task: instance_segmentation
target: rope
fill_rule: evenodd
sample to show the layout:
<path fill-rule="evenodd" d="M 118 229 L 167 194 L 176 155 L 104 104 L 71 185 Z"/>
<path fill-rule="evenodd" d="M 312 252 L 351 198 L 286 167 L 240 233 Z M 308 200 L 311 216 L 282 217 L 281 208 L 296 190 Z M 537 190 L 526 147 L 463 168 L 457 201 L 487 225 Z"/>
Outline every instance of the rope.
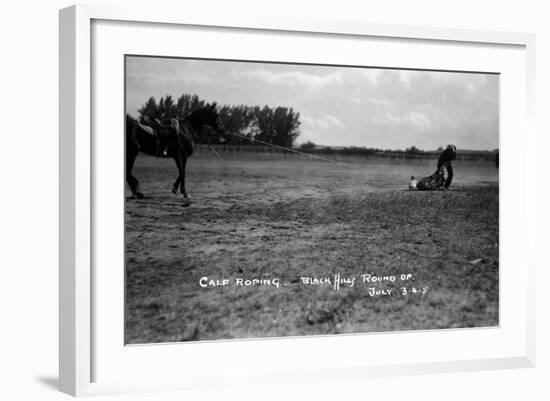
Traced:
<path fill-rule="evenodd" d="M 279 145 L 249 137 L 240 134 L 232 133 L 227 134 L 240 138 L 245 139 L 268 146 L 278 149 L 283 150 L 304 156 L 305 156 L 311 159 L 315 159 L 336 164 L 345 166 L 357 169 L 363 171 L 365 170 L 365 167 L 354 163 L 350 163 L 334 160 L 320 156 L 312 154 L 299 151 L 295 149 Z"/>
<path fill-rule="evenodd" d="M 223 162 L 225 162 L 224 158 L 209 144 L 208 146 L 210 150 L 214 153 L 217 158 Z"/>

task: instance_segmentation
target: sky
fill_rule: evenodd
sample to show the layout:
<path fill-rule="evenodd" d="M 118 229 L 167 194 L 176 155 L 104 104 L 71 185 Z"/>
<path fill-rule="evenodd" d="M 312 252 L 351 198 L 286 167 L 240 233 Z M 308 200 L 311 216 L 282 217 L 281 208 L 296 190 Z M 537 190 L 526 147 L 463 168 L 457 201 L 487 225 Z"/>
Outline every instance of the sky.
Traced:
<path fill-rule="evenodd" d="M 159 100 L 162 96 L 171 95 L 176 98 L 183 94 L 196 94 L 204 101 L 230 105 L 290 107 L 300 114 L 301 126 L 297 144 L 308 141 L 327 146 L 361 146 L 385 149 L 403 149 L 412 146 L 429 151 L 452 143 L 460 149 L 492 150 L 499 147 L 499 76 L 489 74 L 385 69 L 376 68 L 305 65 L 144 57 L 126 57 L 126 111 L 135 117 L 139 108 L 151 96 Z"/>

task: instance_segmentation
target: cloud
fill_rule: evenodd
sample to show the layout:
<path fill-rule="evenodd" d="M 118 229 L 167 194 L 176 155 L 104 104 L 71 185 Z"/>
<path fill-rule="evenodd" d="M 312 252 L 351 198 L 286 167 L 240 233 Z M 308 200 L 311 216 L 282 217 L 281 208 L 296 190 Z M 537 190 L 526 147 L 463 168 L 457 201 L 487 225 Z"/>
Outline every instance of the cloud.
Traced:
<path fill-rule="evenodd" d="M 403 121 L 407 123 L 409 123 L 413 126 L 426 130 L 430 130 L 432 127 L 432 123 L 430 119 L 425 115 L 421 113 L 415 112 L 409 112 L 403 117 Z"/>
<path fill-rule="evenodd" d="M 350 97 L 350 99 L 353 103 L 362 104 L 366 104 L 383 106 L 387 106 L 392 105 L 393 101 L 384 98 L 366 97 L 364 98 L 360 96 L 354 96 Z"/>
<path fill-rule="evenodd" d="M 126 77 L 130 80 L 139 81 L 143 84 L 151 83 L 156 85 L 163 84 L 174 84 L 191 83 L 203 85 L 211 84 L 216 81 L 214 78 L 209 76 L 206 74 L 201 74 L 182 72 L 160 73 L 141 71 L 129 70 Z"/>
<path fill-rule="evenodd" d="M 380 125 L 390 125 L 404 127 L 416 128 L 425 131 L 429 131 L 433 128 L 433 124 L 430 118 L 424 114 L 419 112 L 411 111 L 401 115 L 397 115 L 390 112 L 385 112 L 382 117 L 376 117 L 371 120 Z"/>
<path fill-rule="evenodd" d="M 322 75 L 307 73 L 300 71 L 276 72 L 265 69 L 258 70 L 248 71 L 241 75 L 246 77 L 266 83 L 275 85 L 298 86 L 306 87 L 309 89 L 318 89 L 341 81 L 341 72 L 337 71 Z"/>
<path fill-rule="evenodd" d="M 320 141 L 325 141 L 325 138 L 334 136 L 334 133 L 346 128 L 346 125 L 339 119 L 336 116 L 327 114 L 319 117 L 313 117 L 306 115 L 301 115 L 301 124 L 300 128 L 301 134 L 297 140 L 301 143 L 311 141 L 317 143 Z"/>
<path fill-rule="evenodd" d="M 379 81 L 382 75 L 384 70 L 380 69 L 379 69 L 362 68 L 358 70 L 360 75 L 368 82 L 372 84 L 377 84 Z"/>
<path fill-rule="evenodd" d="M 302 127 L 305 127 L 313 129 L 320 129 L 341 128 L 345 128 L 345 124 L 336 117 L 332 115 L 325 115 L 317 118 L 313 118 L 305 115 L 301 115 Z"/>

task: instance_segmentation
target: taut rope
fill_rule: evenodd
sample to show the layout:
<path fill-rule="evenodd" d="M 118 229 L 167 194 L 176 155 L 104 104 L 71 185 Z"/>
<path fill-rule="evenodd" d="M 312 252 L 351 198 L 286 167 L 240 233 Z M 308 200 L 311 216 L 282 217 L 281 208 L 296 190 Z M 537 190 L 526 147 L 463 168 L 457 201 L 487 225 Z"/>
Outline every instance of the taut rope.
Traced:
<path fill-rule="evenodd" d="M 301 155 L 310 158 L 345 166 L 363 171 L 365 170 L 365 167 L 358 164 L 352 163 L 343 162 L 304 152 L 302 152 L 296 149 L 274 144 L 264 141 L 253 138 L 248 137 L 240 134 L 232 133 L 227 134 L 240 138 L 245 139 L 268 146 L 278 149 Z"/>

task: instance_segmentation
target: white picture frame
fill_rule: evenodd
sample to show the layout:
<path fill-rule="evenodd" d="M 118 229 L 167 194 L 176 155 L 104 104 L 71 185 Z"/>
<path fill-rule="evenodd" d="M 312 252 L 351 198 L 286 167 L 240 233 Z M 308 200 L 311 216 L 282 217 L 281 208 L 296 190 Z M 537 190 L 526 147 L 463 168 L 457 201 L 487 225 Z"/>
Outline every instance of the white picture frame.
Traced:
<path fill-rule="evenodd" d="M 114 8 L 106 6 L 79 5 L 60 10 L 60 390 L 74 396 L 174 389 L 199 389 L 218 386 L 244 384 L 249 380 L 268 382 L 275 377 L 280 381 L 333 379 L 378 376 L 524 367 L 535 366 L 535 332 L 534 257 L 518 257 L 534 243 L 536 213 L 533 177 L 526 173 L 535 169 L 535 138 L 532 126 L 532 115 L 534 108 L 534 36 L 530 34 L 367 24 L 358 22 L 305 20 L 249 16 L 244 15 L 238 19 L 208 15 L 187 15 L 184 10 L 168 10 L 153 8 Z M 505 240 L 511 243 L 517 238 L 517 249 L 506 254 L 510 265 L 519 264 L 517 277 L 512 278 L 507 269 L 502 274 L 501 296 L 506 309 L 517 296 L 516 319 L 505 319 L 499 328 L 489 330 L 447 331 L 441 345 L 454 341 L 473 344 L 483 336 L 497 345 L 485 353 L 482 347 L 463 358 L 442 355 L 441 360 L 420 358 L 411 353 L 403 363 L 394 358 L 362 361 L 360 351 L 356 357 L 341 362 L 337 357 L 318 368 L 288 360 L 288 370 L 283 365 L 246 367 L 257 360 L 245 360 L 235 374 L 230 373 L 231 361 L 226 367 L 209 375 L 193 370 L 183 378 L 176 375 L 148 379 L 147 371 L 133 380 L 133 370 L 116 368 L 126 373 L 118 378 L 112 375 L 103 380 L 95 359 L 106 360 L 96 326 L 102 317 L 95 312 L 93 296 L 99 282 L 95 273 L 94 234 L 98 223 L 94 196 L 98 146 L 93 139 L 94 53 L 103 41 L 93 42 L 94 23 L 100 21 L 131 24 L 116 29 L 143 29 L 144 23 L 166 27 L 190 27 L 253 33 L 260 32 L 329 37 L 337 37 L 343 40 L 378 38 L 391 42 L 400 40 L 468 48 L 510 49 L 518 69 L 510 88 L 522 92 L 514 105 L 522 106 L 518 112 L 504 106 L 500 111 L 513 113 L 515 117 L 504 123 L 522 132 L 516 138 L 505 125 L 502 130 L 501 173 L 501 195 L 509 199 L 500 216 L 506 223 Z M 306 354 L 318 346 L 338 347 L 348 343 L 354 349 L 371 340 L 392 343 L 426 344 L 432 341 L 433 332 L 408 332 L 381 336 L 371 334 L 333 337 L 298 338 L 201 344 L 200 352 L 226 354 L 229 358 L 246 353 L 266 352 L 268 346 L 274 349 L 303 349 Z M 167 360 L 167 349 L 175 345 L 153 345 L 135 348 L 130 358 L 134 366 L 147 352 L 147 365 Z M 506 154 L 506 148 L 516 148 L 521 162 L 515 170 Z M 185 350 L 190 357 L 185 363 L 190 366 L 199 361 L 200 353 L 190 347 Z M 515 191 L 506 182 L 522 182 L 524 191 Z M 502 99 L 509 99 L 516 94 L 503 90 Z M 509 217 L 509 210 L 516 210 L 517 218 Z M 507 331 L 513 334 L 498 337 L 498 333 Z M 455 70 L 471 70 L 458 64 Z M 498 64 L 496 60 L 493 72 L 500 72 Z M 511 295 L 511 280 L 517 292 Z"/>

